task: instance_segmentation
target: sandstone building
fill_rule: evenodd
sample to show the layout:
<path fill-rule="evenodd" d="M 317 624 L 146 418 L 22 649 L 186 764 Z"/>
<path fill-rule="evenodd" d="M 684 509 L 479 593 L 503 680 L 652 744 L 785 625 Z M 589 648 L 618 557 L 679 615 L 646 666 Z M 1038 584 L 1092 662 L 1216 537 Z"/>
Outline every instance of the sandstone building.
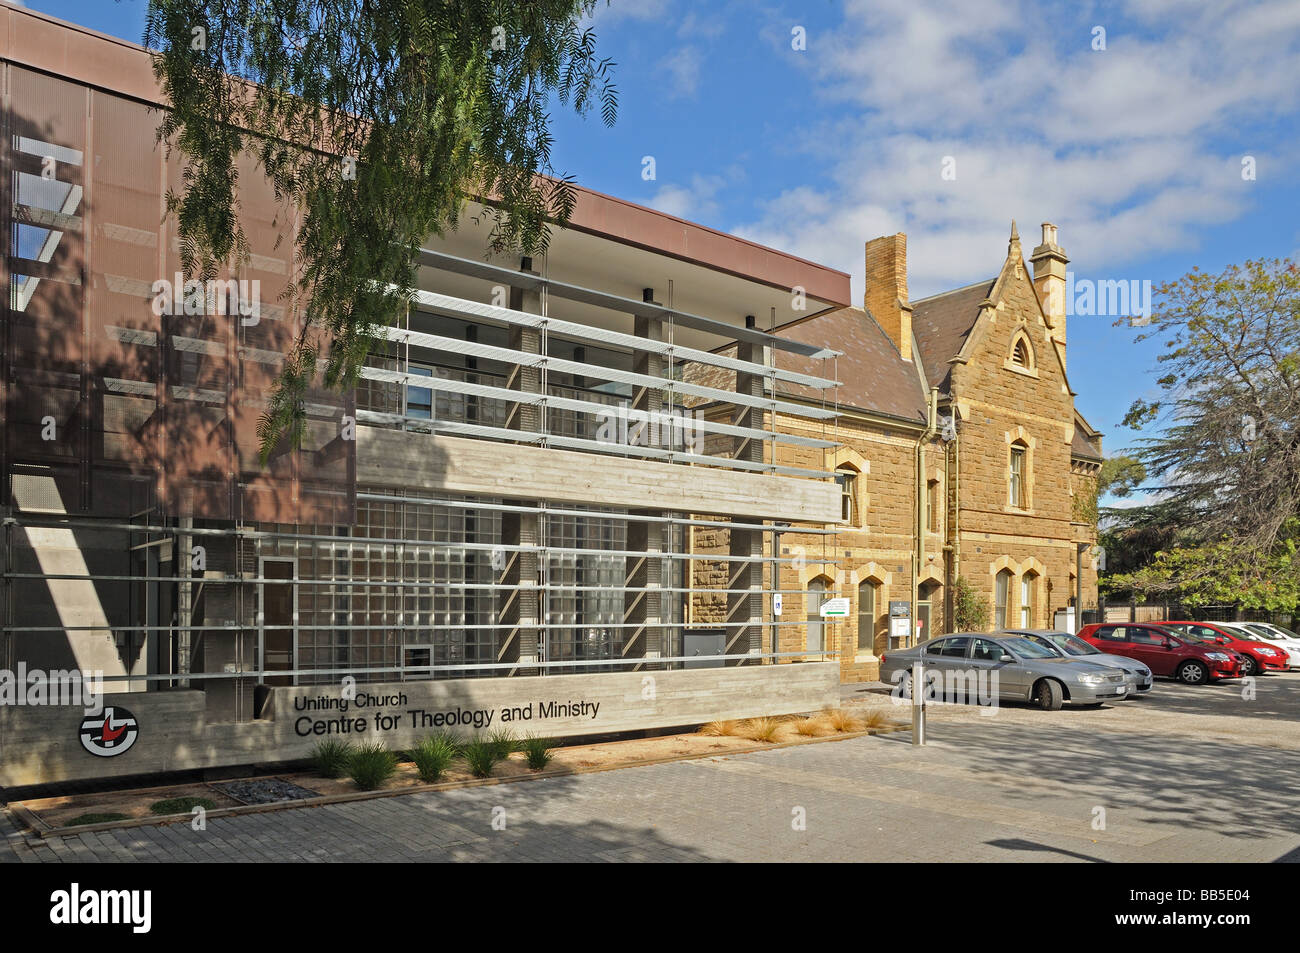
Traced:
<path fill-rule="evenodd" d="M 1075 409 L 1066 362 L 1065 257 L 1053 225 L 1043 224 L 1042 240 L 1026 260 L 1014 222 L 1006 254 L 994 278 L 913 302 L 908 295 L 905 234 L 881 237 L 867 243 L 864 306 L 836 309 L 793 321 L 775 330 L 784 337 L 841 351 L 834 375 L 839 381 L 832 450 L 781 445 L 777 459 L 790 465 L 836 470 L 841 492 L 840 533 L 813 537 L 793 530 L 780 535 L 781 572 L 782 620 L 803 620 L 803 628 L 777 628 L 781 652 L 824 651 L 838 653 L 846 680 L 873 679 L 881 652 L 954 629 L 954 589 L 960 576 L 988 601 L 992 626 L 1053 626 L 1059 611 L 1096 605 L 1096 574 L 1090 548 L 1097 534 L 1089 513 L 1101 460 L 1101 437 Z M 844 621 L 822 621 L 819 606 L 836 596 L 851 600 Z M 811 435 L 808 422 L 780 414 L 777 429 Z M 907 605 L 907 622 L 890 621 L 891 602 Z M 792 388 L 790 398 L 819 402 L 823 395 Z M 803 360 L 778 354 L 776 362 L 801 368 Z"/>

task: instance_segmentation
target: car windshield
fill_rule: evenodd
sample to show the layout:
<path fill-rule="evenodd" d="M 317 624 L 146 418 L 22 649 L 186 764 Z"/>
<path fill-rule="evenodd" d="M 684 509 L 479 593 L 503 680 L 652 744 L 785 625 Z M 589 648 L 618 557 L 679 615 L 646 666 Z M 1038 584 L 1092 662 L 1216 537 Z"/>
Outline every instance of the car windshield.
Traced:
<path fill-rule="evenodd" d="M 1071 635 L 1055 639 L 1055 644 L 1067 654 L 1073 656 L 1079 656 L 1097 654 L 1103 654 L 1101 651 L 1078 637 Z"/>
<path fill-rule="evenodd" d="M 1057 657 L 1055 653 L 1024 637 L 1010 637 L 1002 640 L 1003 644 L 1012 649 L 1016 654 L 1025 658 L 1050 658 Z"/>

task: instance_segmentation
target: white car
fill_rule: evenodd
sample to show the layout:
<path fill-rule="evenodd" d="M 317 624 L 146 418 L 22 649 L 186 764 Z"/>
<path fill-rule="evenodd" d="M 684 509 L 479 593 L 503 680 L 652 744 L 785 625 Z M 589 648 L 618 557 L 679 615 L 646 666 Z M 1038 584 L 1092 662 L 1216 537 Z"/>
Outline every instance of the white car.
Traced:
<path fill-rule="evenodd" d="M 1269 623 L 1259 622 L 1233 623 L 1233 628 L 1249 633 L 1249 637 L 1268 641 L 1286 652 L 1293 669 L 1300 668 L 1300 637 L 1286 629 Z"/>

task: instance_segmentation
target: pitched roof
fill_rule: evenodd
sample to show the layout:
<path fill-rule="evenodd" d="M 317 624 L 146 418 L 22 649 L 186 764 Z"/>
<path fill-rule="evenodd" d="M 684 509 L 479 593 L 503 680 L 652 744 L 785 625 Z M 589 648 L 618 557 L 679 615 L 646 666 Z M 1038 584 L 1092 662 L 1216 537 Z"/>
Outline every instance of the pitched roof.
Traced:
<path fill-rule="evenodd" d="M 930 384 L 947 392 L 950 381 L 951 365 L 947 362 L 960 352 L 978 317 L 979 305 L 992 292 L 996 279 L 990 279 L 913 302 L 912 326 L 913 334 L 921 353 L 921 360 Z"/>
<path fill-rule="evenodd" d="M 922 423 L 927 419 L 927 397 L 915 364 L 903 360 L 896 346 L 872 316 L 860 308 L 846 307 L 820 313 L 777 328 L 774 333 L 782 337 L 844 351 L 834 364 L 782 352 L 775 357 L 780 368 L 835 378 L 841 382 L 836 396 L 840 405 Z M 784 383 L 780 389 L 791 396 L 816 400 L 823 398 L 820 390 Z"/>

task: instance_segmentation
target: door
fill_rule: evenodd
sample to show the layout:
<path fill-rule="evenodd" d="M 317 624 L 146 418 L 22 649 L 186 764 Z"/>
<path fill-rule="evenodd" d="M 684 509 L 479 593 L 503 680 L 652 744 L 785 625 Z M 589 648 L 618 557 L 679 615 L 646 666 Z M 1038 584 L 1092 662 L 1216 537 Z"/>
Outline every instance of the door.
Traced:
<path fill-rule="evenodd" d="M 293 670 L 296 654 L 297 601 L 296 596 L 296 560 L 289 558 L 263 557 L 261 561 L 261 598 L 259 626 L 260 653 L 262 668 L 268 672 Z M 263 678 L 264 684 L 281 686 L 293 684 L 295 680 L 292 676 L 269 676 Z"/>
<path fill-rule="evenodd" d="M 1005 649 L 992 639 L 975 638 L 971 651 L 970 666 L 982 681 L 977 687 L 981 695 L 988 698 L 998 695 L 1016 697 L 1027 696 L 1028 686 L 1023 666 L 1002 661 Z"/>
<path fill-rule="evenodd" d="M 1150 667 L 1155 674 L 1165 675 L 1173 674 L 1174 653 L 1163 647 L 1164 636 L 1150 629 L 1137 626 L 1127 626 L 1124 633 L 1127 643 L 1124 651 L 1119 653 L 1138 660 Z"/>

